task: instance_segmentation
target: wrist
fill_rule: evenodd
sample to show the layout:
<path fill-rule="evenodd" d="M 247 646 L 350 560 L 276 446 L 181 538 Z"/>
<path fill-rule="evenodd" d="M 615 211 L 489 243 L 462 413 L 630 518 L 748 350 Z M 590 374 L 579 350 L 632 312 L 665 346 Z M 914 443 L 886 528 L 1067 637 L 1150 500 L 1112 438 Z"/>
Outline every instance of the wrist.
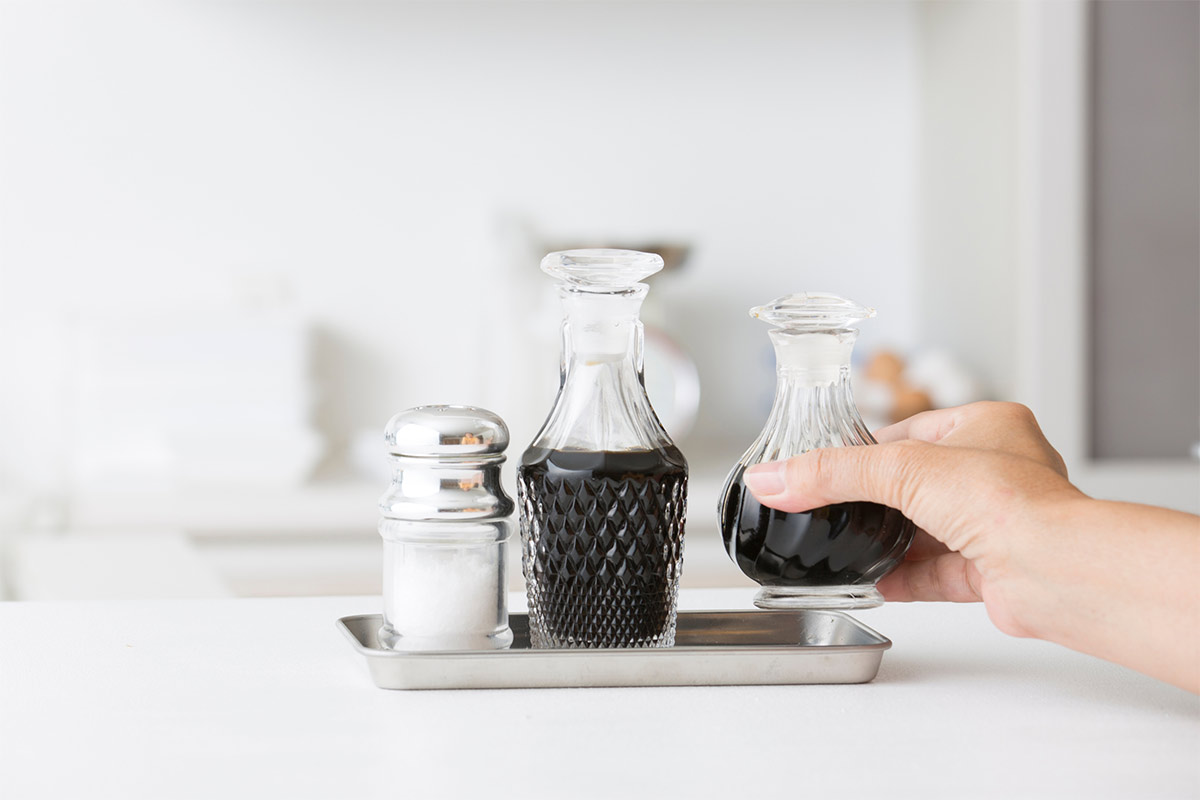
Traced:
<path fill-rule="evenodd" d="M 1084 557 L 1088 549 L 1085 532 L 1089 525 L 1086 520 L 1094 514 L 1099 503 L 1071 487 L 1071 491 L 1049 493 L 1030 502 L 998 537 L 997 548 L 987 571 L 989 612 L 1000 629 L 1013 635 L 1062 642 L 1070 636 L 1072 610 L 1078 603 L 1077 588 L 1087 581 L 1090 558 Z M 1004 612 L 993 612 L 992 606 Z"/>
<path fill-rule="evenodd" d="M 1033 636 L 1118 663 L 1193 691 L 1200 691 L 1200 671 L 1196 667 L 1197 638 L 1189 633 L 1200 629 L 1200 605 L 1196 605 L 1194 576 L 1200 569 L 1200 518 L 1156 507 L 1093 499 L 1080 495 L 1046 507 L 1031 544 L 1016 546 L 1013 568 L 1002 585 L 1005 600 L 1016 600 L 1009 610 L 1020 635 Z"/>

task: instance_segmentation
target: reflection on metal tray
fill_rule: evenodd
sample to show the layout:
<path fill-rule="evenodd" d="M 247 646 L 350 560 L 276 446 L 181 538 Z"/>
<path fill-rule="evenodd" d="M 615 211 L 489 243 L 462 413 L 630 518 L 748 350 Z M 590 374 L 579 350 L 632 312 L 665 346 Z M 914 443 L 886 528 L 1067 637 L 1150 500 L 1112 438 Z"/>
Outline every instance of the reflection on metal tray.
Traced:
<path fill-rule="evenodd" d="M 383 620 L 379 614 L 344 617 L 337 624 L 366 659 L 373 679 L 379 687 L 391 689 L 505 688 L 852 683 L 868 682 L 876 676 L 885 650 L 891 647 L 891 641 L 844 613 L 835 611 L 757 611 L 679 612 L 675 647 L 658 649 L 533 649 L 530 645 L 527 614 L 510 614 L 514 640 L 510 649 L 485 651 L 398 652 L 382 649 L 376 636 Z"/>

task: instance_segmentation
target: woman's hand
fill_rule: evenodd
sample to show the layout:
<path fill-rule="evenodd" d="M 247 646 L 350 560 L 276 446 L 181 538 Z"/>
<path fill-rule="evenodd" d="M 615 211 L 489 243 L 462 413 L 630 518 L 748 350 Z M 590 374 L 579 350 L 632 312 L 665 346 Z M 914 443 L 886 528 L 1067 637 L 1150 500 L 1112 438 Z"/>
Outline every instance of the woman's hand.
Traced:
<path fill-rule="evenodd" d="M 983 601 L 996 627 L 1012 635 L 1041 637 L 1125 664 L 1194 690 L 1199 690 L 1200 598 L 1192 587 L 1200 562 L 1200 518 L 1153 507 L 1091 500 L 1068 481 L 1063 460 L 1046 440 L 1030 410 L 1012 403 L 978 403 L 958 408 L 923 413 L 878 432 L 879 446 L 818 449 L 784 462 L 758 465 L 746 471 L 746 484 L 761 503 L 786 511 L 800 511 L 844 501 L 874 501 L 900 510 L 920 527 L 904 563 L 877 585 L 887 600 Z"/>

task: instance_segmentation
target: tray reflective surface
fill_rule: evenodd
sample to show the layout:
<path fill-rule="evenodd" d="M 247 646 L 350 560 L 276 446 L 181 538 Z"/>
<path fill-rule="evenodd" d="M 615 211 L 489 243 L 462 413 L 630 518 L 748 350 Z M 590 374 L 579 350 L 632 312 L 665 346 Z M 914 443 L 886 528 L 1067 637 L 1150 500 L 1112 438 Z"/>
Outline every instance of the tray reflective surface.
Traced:
<path fill-rule="evenodd" d="M 683 611 L 679 612 L 675 647 L 646 649 L 535 649 L 530 646 L 528 615 L 511 613 L 509 622 L 515 638 L 511 647 L 505 650 L 400 652 L 381 648 L 378 638 L 382 615 L 360 615 L 341 618 L 337 624 L 367 662 L 372 679 L 383 689 L 511 688 L 864 683 L 874 679 L 890 640 L 844 613 L 830 610 L 762 611 Z"/>

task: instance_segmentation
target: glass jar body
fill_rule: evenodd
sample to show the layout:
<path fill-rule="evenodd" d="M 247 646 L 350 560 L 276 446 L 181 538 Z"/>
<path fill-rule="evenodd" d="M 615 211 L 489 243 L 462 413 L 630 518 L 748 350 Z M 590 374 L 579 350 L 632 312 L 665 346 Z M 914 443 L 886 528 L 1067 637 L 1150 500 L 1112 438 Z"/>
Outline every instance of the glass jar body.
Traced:
<path fill-rule="evenodd" d="M 744 470 L 757 463 L 781 461 L 816 448 L 875 445 L 854 404 L 850 380 L 850 355 L 857 332 L 848 328 L 811 331 L 772 330 L 777 359 L 777 388 L 772 410 L 763 431 L 730 472 L 720 501 L 719 520 L 727 553 L 745 574 L 763 586 L 754 602 L 764 608 L 857 608 L 878 605 L 883 601 L 874 584 L 899 564 L 913 538 L 914 525 L 898 511 L 873 503 L 851 501 L 800 512 L 784 512 L 764 506 L 745 488 Z"/>
<path fill-rule="evenodd" d="M 509 627 L 505 591 L 506 553 L 510 524 L 507 520 L 469 523 L 415 522 L 381 519 L 379 529 L 384 545 L 384 620 L 379 639 L 385 647 L 398 650 L 482 650 L 507 648 L 514 637 Z"/>

